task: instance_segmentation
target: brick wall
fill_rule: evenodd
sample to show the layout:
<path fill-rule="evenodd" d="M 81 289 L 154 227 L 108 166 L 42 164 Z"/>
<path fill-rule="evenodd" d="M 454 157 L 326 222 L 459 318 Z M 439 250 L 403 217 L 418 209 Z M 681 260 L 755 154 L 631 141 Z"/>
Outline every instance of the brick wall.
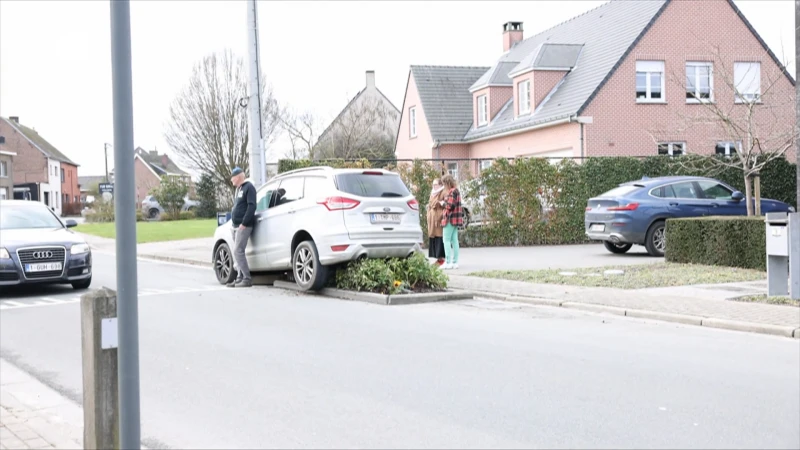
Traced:
<path fill-rule="evenodd" d="M 637 156 L 658 154 L 656 140 L 686 141 L 687 153 L 713 154 L 717 142 L 731 139 L 720 126 L 686 126 L 691 122 L 688 117 L 710 114 L 707 105 L 687 104 L 685 90 L 685 62 L 690 61 L 705 61 L 714 63 L 713 94 L 717 106 L 740 116 L 746 106 L 734 104 L 734 93 L 725 81 L 732 81 L 733 62 L 761 61 L 762 93 L 770 79 L 777 80 L 773 93 L 764 95 L 764 104 L 756 120 L 762 136 L 781 133 L 791 129 L 795 121 L 794 103 L 795 91 L 789 80 L 779 72 L 778 67 L 747 27 L 725 0 L 706 0 L 702 1 L 673 1 L 665 9 L 662 14 L 605 85 L 582 115 L 593 117 L 593 124 L 587 124 L 585 132 L 587 156 Z M 636 104 L 636 60 L 650 60 L 665 61 L 665 103 Z M 786 155 L 794 159 L 794 149 Z"/>
<path fill-rule="evenodd" d="M 61 169 L 64 173 L 64 177 L 62 181 L 61 188 L 62 195 L 65 204 L 78 202 L 80 199 L 80 193 L 78 183 L 78 179 L 77 166 L 67 163 L 61 162 Z"/>
<path fill-rule="evenodd" d="M 160 185 L 160 178 L 154 174 L 152 170 L 138 157 L 134 161 L 134 170 L 136 193 L 136 198 L 137 206 L 140 206 L 143 199 L 150 194 L 150 191 Z"/>
<path fill-rule="evenodd" d="M 5 198 L 9 199 L 13 199 L 13 156 L 9 155 L 0 154 L 0 162 L 5 163 L 7 176 L 5 177 L 0 176 L 0 188 L 5 194 Z"/>
<path fill-rule="evenodd" d="M 0 136 L 5 137 L 5 143 L 0 144 L 0 150 L 16 153 L 14 159 L 13 184 L 36 183 L 44 183 L 48 182 L 48 170 L 47 159 L 42 152 L 30 143 L 25 136 L 9 125 L 4 119 L 0 119 Z"/>

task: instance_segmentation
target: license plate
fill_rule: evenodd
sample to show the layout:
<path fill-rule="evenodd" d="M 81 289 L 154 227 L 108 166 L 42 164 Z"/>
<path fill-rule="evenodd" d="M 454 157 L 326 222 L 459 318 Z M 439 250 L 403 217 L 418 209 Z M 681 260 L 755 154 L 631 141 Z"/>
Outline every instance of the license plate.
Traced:
<path fill-rule="evenodd" d="M 371 223 L 400 223 L 400 214 L 371 214 L 370 217 Z"/>
<path fill-rule="evenodd" d="M 62 263 L 58 262 L 59 263 L 50 263 L 28 264 L 25 265 L 25 271 L 31 273 L 36 272 L 58 271 L 62 270 Z"/>
<path fill-rule="evenodd" d="M 590 226 L 590 231 L 597 232 L 603 232 L 605 228 L 605 225 L 603 224 L 594 224 Z"/>

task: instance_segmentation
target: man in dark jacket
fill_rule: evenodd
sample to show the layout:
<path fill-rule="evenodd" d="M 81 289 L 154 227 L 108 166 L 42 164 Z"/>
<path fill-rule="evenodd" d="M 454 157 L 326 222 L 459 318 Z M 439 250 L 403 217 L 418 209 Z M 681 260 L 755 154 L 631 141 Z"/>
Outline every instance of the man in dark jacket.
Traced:
<path fill-rule="evenodd" d="M 251 275 L 245 254 L 246 247 L 252 233 L 255 222 L 256 198 L 256 189 L 250 182 L 245 180 L 245 173 L 241 168 L 237 167 L 232 170 L 231 181 L 236 188 L 231 218 L 233 229 L 234 246 L 233 253 L 234 260 L 238 268 L 238 273 L 236 281 L 229 283 L 227 287 L 252 287 Z"/>

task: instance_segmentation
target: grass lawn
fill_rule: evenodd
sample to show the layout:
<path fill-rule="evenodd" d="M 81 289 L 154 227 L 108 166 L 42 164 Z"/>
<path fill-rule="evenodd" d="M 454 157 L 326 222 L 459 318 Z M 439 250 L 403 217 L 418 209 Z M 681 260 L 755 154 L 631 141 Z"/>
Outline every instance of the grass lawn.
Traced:
<path fill-rule="evenodd" d="M 657 263 L 629 266 L 620 266 L 574 269 L 556 269 L 532 271 L 487 271 L 471 273 L 471 276 L 512 280 L 544 284 L 554 284 L 590 287 L 609 287 L 625 289 L 664 287 L 763 280 L 767 273 L 754 270 L 724 267 L 669 263 Z M 609 270 L 622 270 L 624 274 L 604 274 Z"/>
<path fill-rule="evenodd" d="M 752 302 L 791 306 L 800 307 L 800 301 L 794 300 L 787 296 L 780 296 L 768 297 L 765 293 L 760 295 L 744 296 L 730 299 L 730 300 L 744 302 Z"/>
<path fill-rule="evenodd" d="M 137 243 L 143 243 L 180 240 L 207 237 L 212 237 L 217 225 L 217 219 L 198 219 L 196 220 L 137 222 Z M 115 223 L 85 223 L 78 226 L 74 229 L 79 232 L 106 238 L 115 239 Z"/>

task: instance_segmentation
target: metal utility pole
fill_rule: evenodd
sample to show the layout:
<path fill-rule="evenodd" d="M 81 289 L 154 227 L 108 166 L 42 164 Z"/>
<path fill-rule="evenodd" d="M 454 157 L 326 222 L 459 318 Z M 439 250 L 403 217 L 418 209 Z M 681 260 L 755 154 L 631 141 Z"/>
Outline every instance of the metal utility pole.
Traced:
<path fill-rule="evenodd" d="M 262 116 L 262 101 L 258 29 L 257 0 L 247 0 L 248 41 L 249 89 L 248 103 L 248 112 L 250 124 L 249 129 L 250 155 L 250 178 L 257 189 L 266 182 L 266 174 L 265 155 L 263 147 Z"/>
<path fill-rule="evenodd" d="M 107 153 L 108 147 L 112 144 L 106 143 L 104 143 L 105 164 L 105 179 L 106 183 L 110 183 L 109 179 L 108 160 L 108 151 Z"/>
<path fill-rule="evenodd" d="M 796 106 L 796 126 L 800 129 L 800 83 L 800 56 L 800 30 L 797 29 L 800 27 L 800 0 L 795 0 L 795 33 L 796 47 L 795 51 L 796 55 L 795 64 Z M 797 171 L 797 200 L 798 204 L 794 205 L 800 209 L 800 140 L 795 136 L 796 146 L 795 144 Z"/>
<path fill-rule="evenodd" d="M 134 142 L 133 127 L 130 0 L 110 0 L 113 112 L 115 179 L 116 265 L 118 332 L 118 376 L 120 427 L 119 443 L 122 449 L 141 449 L 140 422 L 140 392 L 139 377 L 137 263 L 135 192 L 133 146 Z"/>

